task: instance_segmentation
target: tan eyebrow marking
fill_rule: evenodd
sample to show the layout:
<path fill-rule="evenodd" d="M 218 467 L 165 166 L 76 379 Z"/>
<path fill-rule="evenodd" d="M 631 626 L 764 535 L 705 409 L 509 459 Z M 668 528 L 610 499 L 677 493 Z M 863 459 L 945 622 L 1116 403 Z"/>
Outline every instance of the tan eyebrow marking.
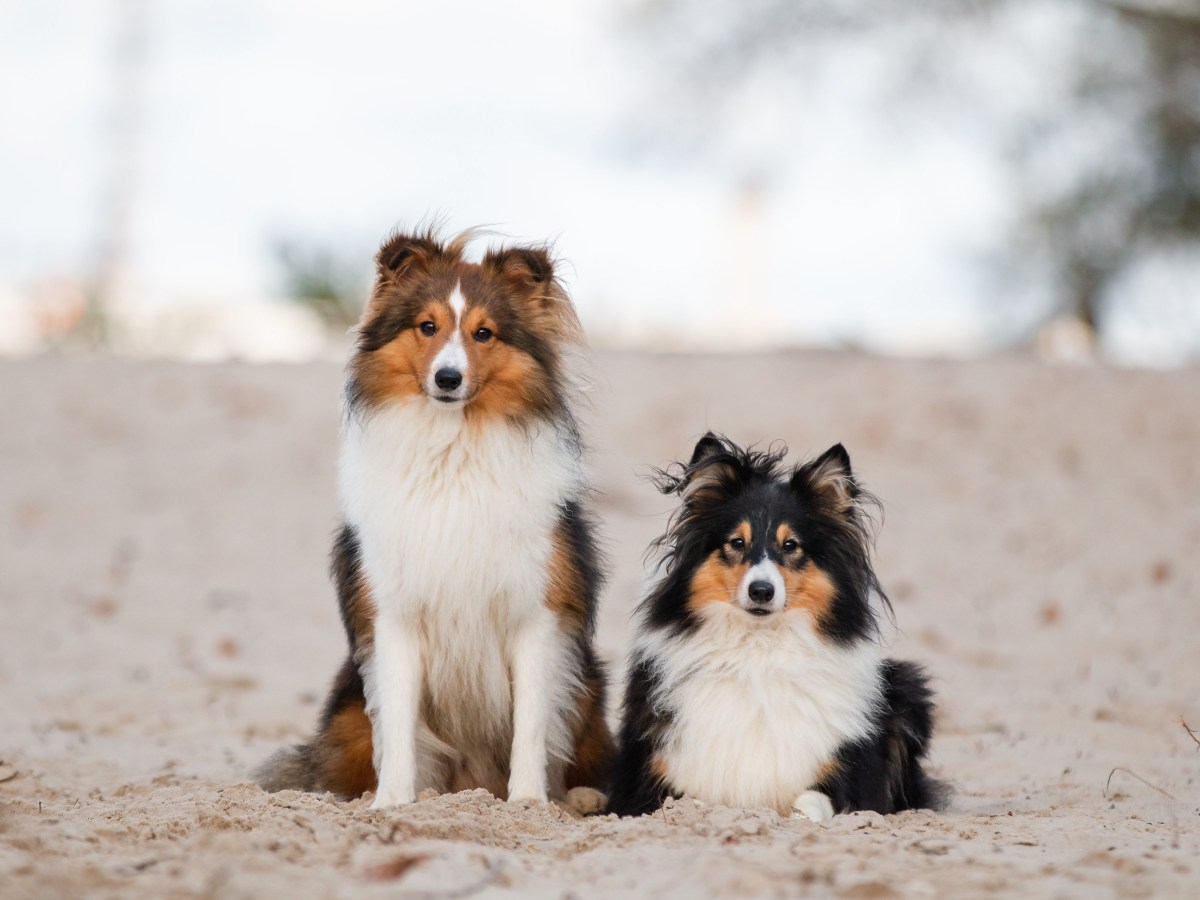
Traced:
<path fill-rule="evenodd" d="M 781 547 L 789 538 L 795 540 L 799 545 L 799 541 L 792 529 L 787 523 L 783 523 L 777 528 L 776 535 L 777 544 Z"/>

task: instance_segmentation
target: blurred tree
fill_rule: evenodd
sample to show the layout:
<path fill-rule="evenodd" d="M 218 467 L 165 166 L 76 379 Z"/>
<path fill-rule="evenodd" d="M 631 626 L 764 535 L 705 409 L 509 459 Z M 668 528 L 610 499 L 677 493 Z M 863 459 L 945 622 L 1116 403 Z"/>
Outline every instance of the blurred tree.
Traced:
<path fill-rule="evenodd" d="M 1094 329 L 1100 326 L 1109 287 L 1127 266 L 1157 247 L 1200 242 L 1200 3 L 1185 7 L 1101 3 L 1097 14 L 1109 15 L 1113 34 L 1110 53 L 1080 53 L 1073 79 L 1073 107 L 1064 110 L 1056 130 L 1083 132 L 1076 139 L 1086 139 L 1090 124 L 1108 118 L 1115 139 L 1111 154 L 1083 156 L 1079 168 L 1054 184 L 1046 183 L 1045 195 L 1033 201 L 1025 217 L 1026 241 L 1042 239 L 1058 279 L 1062 311 L 1076 316 Z M 1050 128 L 1042 142 L 1032 141 L 1014 159 L 1027 172 L 1042 167 L 1052 148 L 1056 129 Z"/>
<path fill-rule="evenodd" d="M 282 240 L 273 245 L 273 253 L 282 275 L 283 289 L 288 298 L 314 311 L 332 334 L 342 334 L 358 321 L 366 294 L 365 278 L 360 266 L 345 260 L 328 247 L 310 241 Z"/>
<path fill-rule="evenodd" d="M 1066 315 L 1085 323 L 1090 332 L 1102 327 L 1110 292 L 1118 276 L 1146 254 L 1162 248 L 1200 247 L 1200 0 L 912 0 L 908 3 L 862 0 L 635 0 L 630 21 L 634 32 L 653 43 L 656 55 L 684 88 L 682 101 L 673 105 L 679 117 L 666 124 L 674 141 L 693 153 L 738 98 L 738 91 L 764 68 L 783 69 L 797 79 L 812 73 L 831 52 L 846 67 L 862 63 L 866 49 L 885 61 L 870 68 L 880 90 L 894 97 L 898 90 L 967 100 L 972 115 L 992 116 L 1000 146 L 1013 167 L 1021 207 L 1008 249 L 1025 266 L 1038 263 L 1049 277 L 1056 298 L 1052 308 L 1039 311 L 1039 322 Z M 995 97 L 997 85 L 981 68 L 995 64 L 995 50 L 1043 71 L 1021 73 L 1037 85 L 1032 102 L 1013 107 Z M 1041 28 L 1021 30 L 1004 27 L 1015 19 L 1038 20 Z M 1053 52 L 1029 48 L 1051 32 Z"/>

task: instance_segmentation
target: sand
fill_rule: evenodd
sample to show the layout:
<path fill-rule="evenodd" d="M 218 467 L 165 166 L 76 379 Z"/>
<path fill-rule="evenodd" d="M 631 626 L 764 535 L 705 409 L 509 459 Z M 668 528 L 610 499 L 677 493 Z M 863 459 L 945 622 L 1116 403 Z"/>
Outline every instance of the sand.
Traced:
<path fill-rule="evenodd" d="M 815 454 L 840 439 L 888 512 L 879 540 L 879 571 L 895 602 L 894 653 L 927 663 L 942 705 L 931 768 L 957 788 L 948 812 L 838 816 L 827 828 L 761 811 L 703 807 L 684 799 L 645 819 L 579 818 L 557 807 L 512 807 L 481 792 L 430 798 L 394 813 L 291 791 L 269 796 L 248 781 L 248 771 L 281 744 L 305 737 L 344 645 L 324 566 L 337 515 L 334 478 L 340 373 L 337 365 L 209 366 L 48 359 L 0 364 L 0 897 L 192 897 L 355 896 L 446 897 L 943 896 L 1200 896 L 1200 749 L 1179 722 L 1200 726 L 1200 374 L 1052 368 L 1019 358 L 970 363 L 895 362 L 849 355 L 802 353 L 722 358 L 600 354 L 588 432 L 613 578 L 603 601 L 600 646 L 619 673 L 643 576 L 642 553 L 670 507 L 636 473 L 684 454 L 707 426 L 744 440 L 786 439 L 796 454 Z"/>

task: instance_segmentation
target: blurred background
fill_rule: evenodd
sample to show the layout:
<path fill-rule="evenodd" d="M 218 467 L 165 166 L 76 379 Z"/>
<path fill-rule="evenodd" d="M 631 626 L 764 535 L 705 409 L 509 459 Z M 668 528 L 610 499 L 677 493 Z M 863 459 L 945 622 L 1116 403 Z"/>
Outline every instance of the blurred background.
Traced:
<path fill-rule="evenodd" d="M 1061 360 L 1172 367 L 1200 359 L 1200 2 L 1190 0 L 674 0 L 410 3 L 356 0 L 0 0 L 0 353 L 79 352 L 193 359 L 291 360 L 340 357 L 370 280 L 372 252 L 389 228 L 437 218 L 450 230 L 483 223 L 512 238 L 554 240 L 593 344 L 604 347 L 705 350 L 819 346 L 938 358 L 1021 351 Z"/>

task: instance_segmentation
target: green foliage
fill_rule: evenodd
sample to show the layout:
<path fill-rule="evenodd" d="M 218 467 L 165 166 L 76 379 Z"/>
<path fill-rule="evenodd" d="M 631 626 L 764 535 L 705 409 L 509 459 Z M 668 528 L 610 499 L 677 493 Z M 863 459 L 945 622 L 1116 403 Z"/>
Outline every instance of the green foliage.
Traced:
<path fill-rule="evenodd" d="M 671 130 L 703 152 L 721 114 L 741 86 L 763 67 L 791 73 L 797 84 L 809 80 L 813 60 L 823 55 L 843 66 L 864 48 L 884 62 L 878 68 L 879 92 L 893 96 L 899 84 L 909 101 L 918 96 L 952 98 L 978 122 L 987 122 L 1010 167 L 1017 211 L 1012 234 L 998 237 L 998 248 L 1010 269 L 1044 271 L 1058 294 L 1054 305 L 1041 313 L 1048 318 L 1066 313 L 1101 328 L 1111 287 L 1131 265 L 1161 249 L 1200 247 L 1200 2 L 1196 0 L 916 0 L 900 4 L 881 0 L 639 0 L 628 19 L 633 31 L 652 43 L 664 69 L 693 90 L 681 92 Z M 1015 109 L 997 101 L 997 85 L 974 69 L 1005 41 L 1004 51 L 1034 67 L 1042 87 L 1034 104 Z M 1056 53 L 1048 60 L 1002 25 L 1032 13 L 1057 27 Z"/>
<path fill-rule="evenodd" d="M 341 333 L 356 323 L 360 314 L 367 288 L 367 279 L 361 267 L 327 246 L 310 241 L 285 240 L 275 243 L 273 254 L 282 276 L 284 292 L 288 298 L 314 311 L 331 332 Z"/>

